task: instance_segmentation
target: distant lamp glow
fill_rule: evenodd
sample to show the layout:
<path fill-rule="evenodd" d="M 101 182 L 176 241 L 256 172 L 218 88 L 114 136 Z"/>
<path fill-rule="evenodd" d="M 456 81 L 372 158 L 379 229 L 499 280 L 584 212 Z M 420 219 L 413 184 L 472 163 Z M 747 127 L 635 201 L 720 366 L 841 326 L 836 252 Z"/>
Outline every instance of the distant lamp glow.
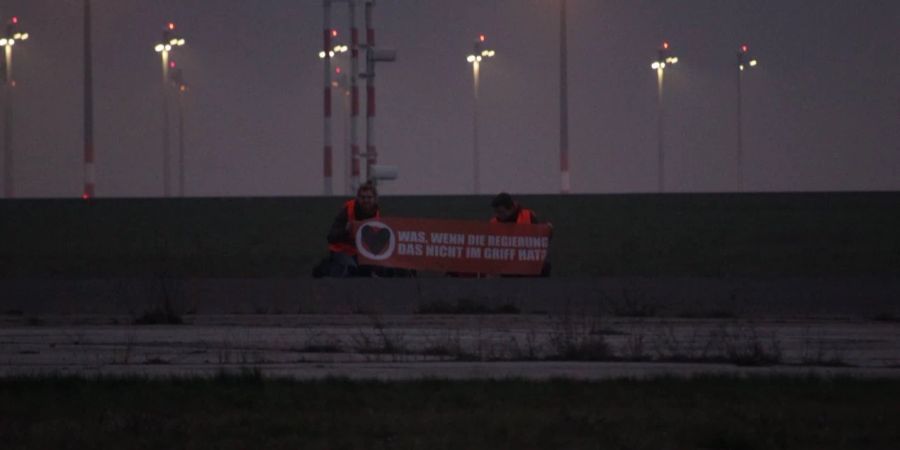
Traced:
<path fill-rule="evenodd" d="M 0 46 L 6 46 L 7 44 L 7 39 L 3 38 L 5 39 L 0 39 Z"/>
<path fill-rule="evenodd" d="M 481 42 L 485 42 L 486 40 L 486 36 L 484 34 L 480 34 L 482 35 L 479 35 L 479 41 Z"/>
<path fill-rule="evenodd" d="M 468 55 L 467 58 L 467 62 L 472 63 L 476 61 L 476 56 L 474 55 Z"/>
<path fill-rule="evenodd" d="M 758 65 L 758 61 L 755 59 L 754 59 L 749 62 L 750 67 L 756 67 Z"/>
<path fill-rule="evenodd" d="M 651 66 L 652 69 L 654 70 L 658 70 L 660 67 L 660 63 L 658 62 L 653 62 Z"/>
<path fill-rule="evenodd" d="M 325 51 L 320 51 L 318 55 L 320 59 L 325 59 L 326 55 L 327 56 Z"/>

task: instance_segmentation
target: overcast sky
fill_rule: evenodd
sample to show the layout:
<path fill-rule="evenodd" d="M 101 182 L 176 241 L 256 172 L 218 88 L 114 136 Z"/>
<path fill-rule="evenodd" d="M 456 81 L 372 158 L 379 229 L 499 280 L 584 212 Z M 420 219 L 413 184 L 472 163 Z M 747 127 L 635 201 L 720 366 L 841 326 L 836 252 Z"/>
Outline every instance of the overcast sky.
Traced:
<path fill-rule="evenodd" d="M 573 191 L 582 193 L 647 192 L 656 190 L 656 76 L 649 66 L 661 41 L 667 39 L 681 62 L 666 74 L 666 142 L 668 190 L 680 193 L 735 190 L 736 118 L 736 51 L 746 41 L 761 64 L 745 76 L 745 186 L 752 191 L 900 190 L 900 2 L 894 0 L 569 0 L 571 158 Z M 94 48 L 97 196 L 159 196 L 162 192 L 160 57 L 152 50 L 166 21 L 174 21 L 189 44 L 174 56 L 192 87 L 187 102 L 188 195 L 319 195 L 322 191 L 322 65 L 316 55 L 321 45 L 321 0 L 94 0 Z M 482 67 L 481 140 L 483 192 L 553 193 L 559 191 L 558 138 L 558 13 L 556 0 L 379 0 L 374 11 L 378 44 L 398 49 L 398 62 L 379 66 L 377 140 L 382 163 L 399 165 L 401 178 L 383 185 L 388 194 L 459 194 L 472 192 L 472 71 L 465 58 L 478 34 L 483 32 L 498 55 Z M 1 0 L 0 19 L 16 15 L 32 39 L 14 47 L 16 181 L 19 197 L 76 197 L 82 187 L 82 0 Z M 335 193 L 342 193 L 345 185 L 341 107 L 335 106 Z M 334 8 L 341 41 L 349 35 L 344 6 Z"/>

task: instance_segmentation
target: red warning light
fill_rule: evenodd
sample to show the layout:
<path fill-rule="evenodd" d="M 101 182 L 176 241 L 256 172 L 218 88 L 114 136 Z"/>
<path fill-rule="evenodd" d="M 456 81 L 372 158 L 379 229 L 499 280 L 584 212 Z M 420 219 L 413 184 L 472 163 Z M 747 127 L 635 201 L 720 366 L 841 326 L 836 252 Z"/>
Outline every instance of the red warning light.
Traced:
<path fill-rule="evenodd" d="M 167 24 L 169 30 L 173 30 L 175 29 L 175 25 L 174 22 L 169 22 L 168 25 Z"/>
<path fill-rule="evenodd" d="M 747 53 L 749 49 L 747 45 L 746 44 L 741 46 L 741 50 L 743 53 Z"/>
<path fill-rule="evenodd" d="M 666 41 L 664 41 L 663 44 L 663 49 L 669 49 L 669 43 Z"/>
<path fill-rule="evenodd" d="M 342 73 L 342 69 L 340 67 L 336 67 L 335 71 L 337 75 Z"/>
<path fill-rule="evenodd" d="M 18 23 L 18 19 L 15 15 L 11 20 L 12 24 L 16 24 Z"/>
<path fill-rule="evenodd" d="M 484 34 L 480 34 L 479 37 L 479 41 L 481 42 L 485 42 L 486 40 L 486 36 Z"/>
<path fill-rule="evenodd" d="M 90 199 L 90 195 L 87 193 L 83 193 L 81 197 L 82 197 L 83 200 L 88 200 Z"/>
<path fill-rule="evenodd" d="M 331 36 L 333 37 L 337 37 L 338 35 L 338 31 L 336 29 L 332 29 L 331 32 Z"/>
<path fill-rule="evenodd" d="M 169 64 L 170 69 L 171 68 L 175 68 L 176 66 L 176 65 L 175 61 L 171 61 Z"/>

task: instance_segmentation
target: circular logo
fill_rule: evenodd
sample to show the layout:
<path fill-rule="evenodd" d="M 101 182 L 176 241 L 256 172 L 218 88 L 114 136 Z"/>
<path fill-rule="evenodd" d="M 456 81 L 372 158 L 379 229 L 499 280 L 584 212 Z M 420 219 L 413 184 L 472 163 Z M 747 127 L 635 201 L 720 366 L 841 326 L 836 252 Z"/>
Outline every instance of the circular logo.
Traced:
<path fill-rule="evenodd" d="M 394 233 L 392 229 L 384 223 L 377 221 L 368 221 L 360 226 L 357 230 L 355 240 L 357 248 L 361 255 L 368 259 L 378 261 L 388 259 L 393 255 L 396 243 Z"/>

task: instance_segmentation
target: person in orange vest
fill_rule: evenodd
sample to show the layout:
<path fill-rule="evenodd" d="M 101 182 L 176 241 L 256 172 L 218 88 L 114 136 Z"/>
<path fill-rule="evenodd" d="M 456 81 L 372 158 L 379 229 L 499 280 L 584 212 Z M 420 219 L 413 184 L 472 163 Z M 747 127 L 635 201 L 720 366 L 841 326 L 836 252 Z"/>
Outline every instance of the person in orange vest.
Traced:
<path fill-rule="evenodd" d="M 525 208 L 513 200 L 512 196 L 505 192 L 501 192 L 492 200 L 491 205 L 494 211 L 494 215 L 491 220 L 491 223 L 537 224 L 544 223 L 537 216 L 533 210 Z"/>
<path fill-rule="evenodd" d="M 551 227 L 552 233 L 552 224 L 541 220 L 533 210 L 524 207 L 515 201 L 511 195 L 505 192 L 501 192 L 492 200 L 491 205 L 495 214 L 491 219 L 490 223 L 527 224 L 545 224 Z M 550 277 L 551 266 L 548 258 L 544 263 L 540 277 Z"/>
<path fill-rule="evenodd" d="M 334 220 L 327 236 L 328 248 L 330 252 L 330 262 L 323 275 L 335 277 L 360 276 L 371 276 L 371 268 L 360 267 L 357 262 L 358 251 L 355 244 L 355 240 L 351 233 L 352 227 L 352 222 L 366 220 L 380 217 L 380 211 L 377 190 L 374 184 L 367 182 L 358 188 L 356 198 L 346 201 Z"/>

